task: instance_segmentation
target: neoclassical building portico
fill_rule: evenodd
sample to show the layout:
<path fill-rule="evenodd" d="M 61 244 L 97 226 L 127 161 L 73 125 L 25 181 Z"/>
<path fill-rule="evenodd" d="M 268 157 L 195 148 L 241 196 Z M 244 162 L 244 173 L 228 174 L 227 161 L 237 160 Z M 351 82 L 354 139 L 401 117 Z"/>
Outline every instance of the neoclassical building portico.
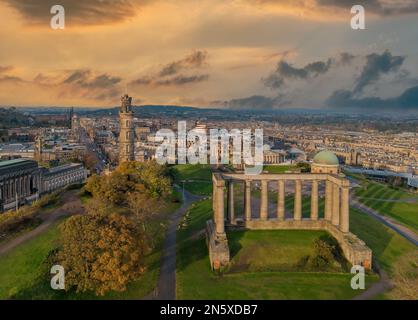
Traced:
<path fill-rule="evenodd" d="M 337 239 L 348 261 L 355 265 L 362 265 L 367 268 L 371 268 L 371 250 L 356 236 L 349 232 L 349 191 L 350 185 L 349 180 L 342 175 L 325 173 L 305 173 L 248 175 L 244 174 L 215 172 L 213 176 L 213 220 L 207 222 L 207 236 L 211 265 L 215 269 L 229 263 L 229 252 L 226 229 L 240 227 L 252 230 L 268 229 L 307 230 L 326 230 Z M 244 190 L 243 205 L 243 213 L 240 217 L 236 217 L 235 210 L 234 187 L 239 184 L 243 185 L 240 189 Z M 303 217 L 302 210 L 302 187 L 310 196 L 310 208 L 309 217 Z M 286 196 L 288 192 L 293 192 L 294 199 L 293 212 L 286 212 L 285 204 Z M 319 210 L 320 186 L 324 191 L 324 211 L 320 218 Z M 274 211 L 269 201 L 269 189 L 274 189 L 276 198 Z M 260 190 L 260 195 L 256 200 L 252 195 L 256 185 Z M 254 210 L 255 204 L 257 204 L 258 210 Z"/>

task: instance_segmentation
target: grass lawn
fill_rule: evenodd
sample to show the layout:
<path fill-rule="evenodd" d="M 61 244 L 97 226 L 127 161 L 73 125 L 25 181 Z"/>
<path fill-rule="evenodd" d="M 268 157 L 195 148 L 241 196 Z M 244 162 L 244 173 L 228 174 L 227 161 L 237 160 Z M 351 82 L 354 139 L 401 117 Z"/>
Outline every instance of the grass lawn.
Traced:
<path fill-rule="evenodd" d="M 59 235 L 57 227 L 58 223 L 55 223 L 48 231 L 36 238 L 22 245 L 5 255 L 0 257 L 0 299 L 6 299 L 15 294 L 33 282 L 39 274 L 41 265 L 50 250 L 54 248 L 57 244 L 57 240 Z"/>
<path fill-rule="evenodd" d="M 178 165 L 174 165 L 177 170 L 177 174 L 176 179 L 177 181 L 182 180 L 190 179 L 195 180 L 201 180 L 212 181 L 212 173 L 211 169 L 209 165 L 195 164 L 197 165 L 187 164 L 182 164 Z"/>
<path fill-rule="evenodd" d="M 235 272 L 246 271 L 250 272 L 263 271 L 294 271 L 295 266 L 303 256 L 313 254 L 312 242 L 316 239 L 327 234 L 325 231 L 316 231 L 266 230 L 258 230 L 254 231 L 240 231 L 228 233 L 228 239 L 232 258 L 230 272 Z"/>
<path fill-rule="evenodd" d="M 157 236 L 155 239 L 156 247 L 153 252 L 144 257 L 144 264 L 147 268 L 141 277 L 127 286 L 127 290 L 123 292 L 110 292 L 102 297 L 98 297 L 93 293 L 77 293 L 73 291 L 68 292 L 52 290 L 50 287 L 49 278 L 45 279 L 42 275 L 45 275 L 50 267 L 43 264 L 49 252 L 59 246 L 59 231 L 58 229 L 59 221 L 49 228 L 46 232 L 14 249 L 6 255 L 0 257 L 0 299 L 109 299 L 140 299 L 152 292 L 156 285 L 159 273 L 162 244 L 165 237 L 164 229 L 161 223 L 165 221 L 170 214 L 180 207 L 181 203 L 177 202 L 168 201 L 164 210 L 166 214 L 162 219 L 147 227 L 152 228 L 157 228 L 162 231 L 156 232 Z M 172 199 L 180 197 L 178 191 L 173 191 Z"/>
<path fill-rule="evenodd" d="M 212 194 L 212 173 L 211 169 L 209 165 L 201 165 L 199 164 L 195 165 L 187 164 L 182 165 L 176 165 L 175 167 L 177 170 L 177 174 L 175 178 L 177 184 L 181 187 L 183 186 L 183 181 L 186 180 L 191 180 L 187 182 L 184 182 L 184 186 L 186 190 L 192 193 L 200 195 L 208 195 Z"/>
<path fill-rule="evenodd" d="M 413 198 L 418 198 L 418 196 L 399 189 L 393 188 L 387 185 L 363 180 L 362 183 L 362 187 L 356 190 L 356 196 L 358 197 L 359 201 L 380 213 L 380 214 L 388 216 L 398 221 L 418 233 L 418 202 L 413 203 L 409 202 L 402 202 L 402 200 Z M 397 202 L 393 201 L 384 201 L 387 200 L 397 200 Z"/>
<path fill-rule="evenodd" d="M 414 245 L 399 235 L 376 220 L 353 208 L 350 208 L 350 231 L 360 237 L 373 251 L 373 257 L 378 263 L 388 274 L 395 284 L 395 288 L 391 291 L 381 296 L 385 298 L 401 299 L 405 297 L 405 290 L 409 287 L 415 287 L 415 299 L 418 299 L 418 294 L 416 290 L 418 286 L 418 250 Z"/>
<path fill-rule="evenodd" d="M 359 293 L 351 289 L 350 284 L 351 274 L 345 273 L 285 272 L 299 257 L 311 253 L 311 240 L 325 233 L 318 231 L 258 231 L 234 232 L 229 234 L 232 258 L 232 266 L 228 273 L 217 275 L 210 270 L 208 254 L 204 237 L 201 232 L 211 215 L 211 200 L 204 200 L 195 205 L 188 213 L 182 227 L 178 232 L 177 271 L 177 299 L 349 299 Z M 369 285 L 378 279 L 376 275 L 368 276 L 365 284 Z"/>

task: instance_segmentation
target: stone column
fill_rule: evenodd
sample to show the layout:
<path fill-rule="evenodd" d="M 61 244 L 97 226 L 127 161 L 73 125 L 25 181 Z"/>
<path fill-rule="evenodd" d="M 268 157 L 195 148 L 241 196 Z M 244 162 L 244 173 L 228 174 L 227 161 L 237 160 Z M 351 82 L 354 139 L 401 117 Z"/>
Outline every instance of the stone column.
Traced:
<path fill-rule="evenodd" d="M 217 181 L 216 190 L 217 188 L 216 203 L 217 201 L 216 206 L 217 210 L 216 215 L 216 231 L 219 235 L 225 233 L 225 229 L 224 224 L 225 226 L 224 205 L 224 182 L 223 180 L 221 181 Z"/>
<path fill-rule="evenodd" d="M 261 195 L 260 214 L 260 220 L 267 220 L 268 218 L 268 181 L 266 180 L 261 180 Z"/>
<path fill-rule="evenodd" d="M 327 221 L 331 221 L 332 213 L 332 209 L 333 191 L 332 182 L 327 180 L 326 182 L 325 195 L 325 208 L 324 219 Z"/>
<path fill-rule="evenodd" d="M 341 190 L 341 203 L 340 224 L 340 230 L 345 233 L 349 232 L 349 187 L 347 186 L 343 186 Z"/>
<path fill-rule="evenodd" d="M 19 199 L 22 194 L 23 194 L 22 181 L 22 177 L 18 177 L 17 179 L 16 177 L 16 192 L 18 196 Z"/>
<path fill-rule="evenodd" d="M 245 202 L 244 207 L 245 215 L 245 219 L 246 221 L 250 221 L 251 219 L 251 180 L 246 180 L 245 183 L 245 189 L 244 194 Z"/>
<path fill-rule="evenodd" d="M 25 185 L 26 190 L 26 194 L 29 195 L 30 195 L 30 176 L 27 175 L 26 178 L 26 187 Z"/>
<path fill-rule="evenodd" d="M 285 218 L 285 181 L 283 180 L 279 180 L 278 183 L 278 190 L 277 209 L 277 218 L 280 220 L 284 220 Z"/>
<path fill-rule="evenodd" d="M 338 185 L 334 183 L 333 188 L 333 195 L 332 208 L 333 206 L 332 213 L 332 224 L 336 226 L 338 226 L 340 222 L 339 220 L 340 210 L 340 189 Z"/>
<path fill-rule="evenodd" d="M 294 220 L 301 220 L 302 218 L 302 184 L 301 180 L 296 180 L 295 182 L 295 186 L 294 205 Z"/>
<path fill-rule="evenodd" d="M 311 220 L 318 220 L 318 182 L 317 180 L 313 180 L 312 182 L 311 199 L 311 217 L 310 215 Z"/>
<path fill-rule="evenodd" d="M 228 219 L 230 224 L 233 224 L 235 219 L 234 214 L 234 188 L 233 181 L 229 181 L 228 186 L 228 191 L 227 196 L 228 200 L 227 204 L 228 208 Z"/>
<path fill-rule="evenodd" d="M 216 184 L 217 183 L 213 182 L 212 199 L 212 208 L 214 213 L 216 212 L 217 208 L 217 189 Z"/>

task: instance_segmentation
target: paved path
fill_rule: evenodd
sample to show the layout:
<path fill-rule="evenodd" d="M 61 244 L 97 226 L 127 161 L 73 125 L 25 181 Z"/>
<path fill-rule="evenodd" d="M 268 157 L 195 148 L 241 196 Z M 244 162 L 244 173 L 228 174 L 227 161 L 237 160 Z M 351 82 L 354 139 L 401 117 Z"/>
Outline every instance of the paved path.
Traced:
<path fill-rule="evenodd" d="M 367 300 L 371 299 L 375 297 L 379 294 L 383 293 L 388 290 L 394 287 L 385 271 L 378 267 L 376 262 L 374 261 L 373 263 L 378 271 L 380 279 L 379 282 L 375 283 L 369 288 L 365 291 L 353 298 L 352 300 Z"/>
<path fill-rule="evenodd" d="M 402 225 L 390 218 L 382 215 L 373 209 L 361 203 L 353 197 L 350 197 L 350 205 L 359 210 L 378 220 L 388 227 L 390 228 L 417 246 L 418 246 L 418 235 L 414 232 L 408 228 Z"/>
<path fill-rule="evenodd" d="M 201 196 L 194 195 L 185 190 L 184 195 L 183 203 L 179 209 L 170 217 L 169 224 L 166 234 L 163 251 L 161 259 L 160 273 L 157 287 L 154 293 L 146 297 L 146 299 L 171 300 L 176 300 L 176 237 L 177 227 L 186 211 L 192 203 L 202 198 Z"/>
<path fill-rule="evenodd" d="M 403 203 L 418 203 L 418 198 L 413 198 L 395 199 L 391 199 L 373 198 L 367 197 L 357 196 L 358 199 L 371 200 L 386 202 Z"/>
<path fill-rule="evenodd" d="M 62 217 L 71 215 L 75 214 L 79 214 L 84 212 L 81 201 L 76 195 L 76 191 L 66 191 L 62 197 L 63 205 L 51 211 L 44 213 L 40 216 L 43 221 L 39 226 L 32 230 L 8 241 L 0 245 L 0 256 L 6 253 L 29 240 L 34 238 L 49 229 L 50 226 L 57 220 Z"/>

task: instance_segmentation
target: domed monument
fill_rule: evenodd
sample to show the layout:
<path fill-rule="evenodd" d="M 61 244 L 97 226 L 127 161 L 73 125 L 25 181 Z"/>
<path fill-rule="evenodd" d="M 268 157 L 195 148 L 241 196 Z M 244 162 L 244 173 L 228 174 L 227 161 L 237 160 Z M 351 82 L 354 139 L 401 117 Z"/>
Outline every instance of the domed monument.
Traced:
<path fill-rule="evenodd" d="M 311 167 L 311 172 L 314 173 L 321 173 L 338 174 L 340 171 L 339 161 L 336 155 L 332 152 L 327 150 L 323 150 L 316 154 L 313 160 Z"/>

